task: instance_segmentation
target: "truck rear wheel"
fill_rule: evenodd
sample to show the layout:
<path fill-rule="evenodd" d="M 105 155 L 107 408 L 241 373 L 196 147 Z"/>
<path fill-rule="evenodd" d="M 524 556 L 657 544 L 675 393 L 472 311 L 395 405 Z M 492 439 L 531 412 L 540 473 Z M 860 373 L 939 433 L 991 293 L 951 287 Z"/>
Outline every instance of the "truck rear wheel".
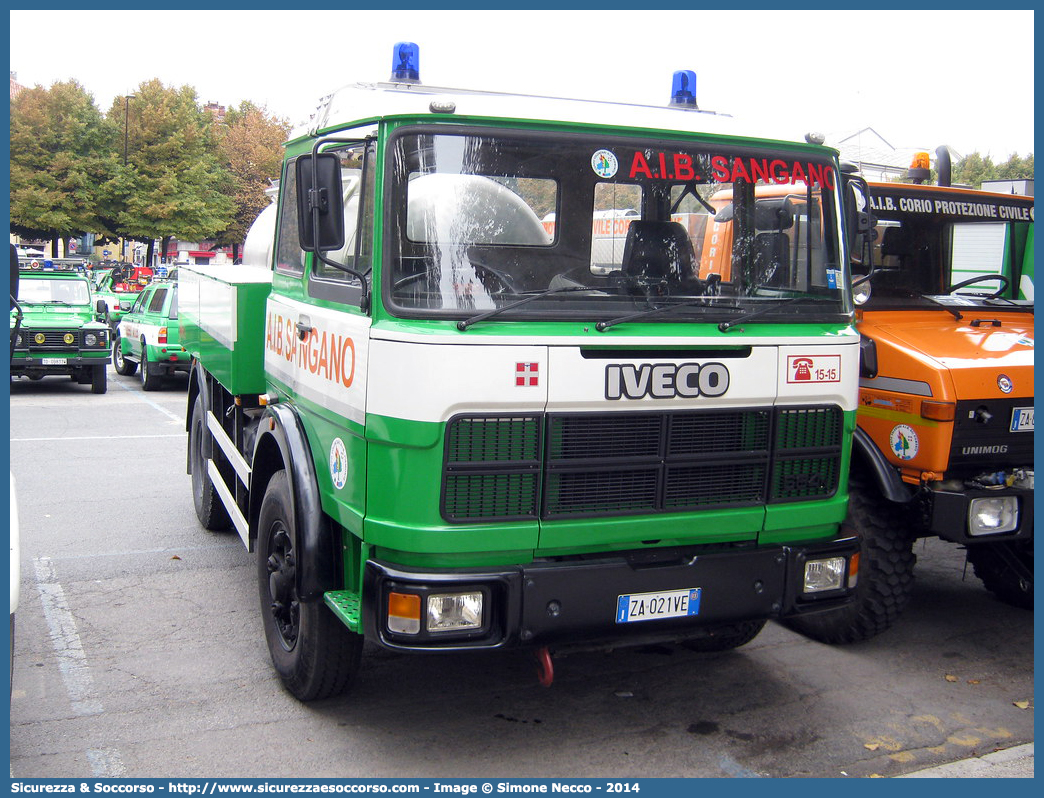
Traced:
<path fill-rule="evenodd" d="M 231 525 L 231 521 L 207 471 L 207 462 L 202 453 L 202 446 L 205 419 L 202 398 L 197 396 L 193 406 L 189 435 L 189 455 L 194 505 L 197 517 L 204 528 L 213 531 L 227 530 Z"/>
<path fill-rule="evenodd" d="M 825 643 L 851 643 L 868 639 L 888 629 L 900 615 L 909 600 L 913 585 L 913 569 L 917 558 L 912 551 L 914 537 L 909 531 L 898 506 L 883 497 L 860 477 L 853 474 L 849 484 L 849 506 L 846 524 L 860 539 L 860 561 L 857 584 L 852 602 L 843 608 L 785 619 L 784 624 L 802 634 Z"/>
<path fill-rule="evenodd" d="M 273 663 L 287 689 L 300 700 L 307 701 L 338 695 L 348 688 L 359 668 L 363 638 L 346 628 L 322 601 L 301 602 L 298 597 L 296 571 L 299 563 L 295 532 L 292 522 L 290 487 L 285 470 L 276 473 L 270 480 L 261 505 L 258 524 L 257 557 L 260 601 L 266 638 Z"/>
<path fill-rule="evenodd" d="M 976 575 L 983 583 L 986 589 L 1006 603 L 1025 609 L 1033 609 L 1033 552 L 1031 540 L 982 544 L 968 546 L 967 555 Z"/>

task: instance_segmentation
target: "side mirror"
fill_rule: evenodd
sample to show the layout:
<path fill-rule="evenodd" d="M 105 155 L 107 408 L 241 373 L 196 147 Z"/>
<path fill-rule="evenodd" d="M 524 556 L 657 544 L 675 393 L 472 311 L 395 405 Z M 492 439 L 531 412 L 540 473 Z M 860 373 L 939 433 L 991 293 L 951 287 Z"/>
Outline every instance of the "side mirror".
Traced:
<path fill-rule="evenodd" d="M 863 179 L 850 176 L 846 176 L 844 196 L 846 231 L 850 245 L 854 245 L 859 235 L 868 233 L 872 228 L 872 218 L 870 212 L 869 194 L 868 187 Z"/>
<path fill-rule="evenodd" d="M 108 311 L 106 302 L 102 299 L 98 299 L 96 303 L 96 312 L 100 315 L 105 315 Z"/>
<path fill-rule="evenodd" d="M 332 153 L 301 155 L 296 162 L 297 213 L 300 246 L 303 251 L 314 252 L 334 251 L 343 247 L 345 242 L 340 158 Z"/>
<path fill-rule="evenodd" d="M 860 376 L 865 378 L 872 379 L 876 377 L 878 372 L 878 366 L 876 344 L 873 339 L 861 335 L 860 344 Z"/>
<path fill-rule="evenodd" d="M 843 193 L 845 228 L 846 238 L 852 260 L 861 264 L 864 272 L 872 273 L 873 269 L 872 258 L 876 219 L 872 216 L 869 188 L 865 180 L 857 175 L 848 173 L 843 175 Z"/>

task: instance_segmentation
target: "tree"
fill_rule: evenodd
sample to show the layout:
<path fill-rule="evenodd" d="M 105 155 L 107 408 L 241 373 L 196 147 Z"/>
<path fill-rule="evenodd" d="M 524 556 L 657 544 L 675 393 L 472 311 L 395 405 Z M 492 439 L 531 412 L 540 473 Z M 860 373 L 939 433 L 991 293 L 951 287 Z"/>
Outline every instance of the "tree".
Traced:
<path fill-rule="evenodd" d="M 112 209 L 107 200 L 106 186 L 115 174 L 117 166 L 113 145 L 115 130 L 102 116 L 91 95 L 77 81 L 58 82 L 46 89 L 38 86 L 21 92 L 11 101 L 10 153 L 11 162 L 10 207 L 11 230 L 21 236 L 52 240 L 52 255 L 57 255 L 56 239 L 90 232 L 112 234 Z"/>
<path fill-rule="evenodd" d="M 185 85 L 179 89 L 164 86 L 157 78 L 140 84 L 127 107 L 123 97 L 115 98 L 108 114 L 109 119 L 127 138 L 127 164 L 119 168 L 117 178 L 111 184 L 113 200 L 120 208 L 116 218 L 118 233 L 149 244 L 147 262 L 152 262 L 154 240 L 162 239 L 164 252 L 170 237 L 198 240 L 214 236 L 228 227 L 233 217 L 229 174 L 222 169 L 214 152 L 211 115 L 199 107 L 194 89 Z"/>
<path fill-rule="evenodd" d="M 979 189 L 983 181 L 999 180 L 1033 179 L 1033 153 L 1029 154 L 1026 158 L 1020 158 L 1017 153 L 1012 154 L 1006 162 L 998 165 L 993 163 L 991 158 L 975 152 L 963 157 L 952 166 L 952 183 L 966 185 Z"/>
<path fill-rule="evenodd" d="M 239 261 L 239 248 L 253 222 L 270 201 L 266 191 L 274 180 L 280 177 L 283 154 L 282 146 L 291 130 L 287 120 L 268 115 L 265 109 L 244 100 L 239 107 L 228 112 L 222 125 L 217 127 L 217 151 L 221 162 L 230 175 L 231 195 L 235 208 L 232 222 L 217 237 L 217 244 L 233 247 L 233 261 Z"/>

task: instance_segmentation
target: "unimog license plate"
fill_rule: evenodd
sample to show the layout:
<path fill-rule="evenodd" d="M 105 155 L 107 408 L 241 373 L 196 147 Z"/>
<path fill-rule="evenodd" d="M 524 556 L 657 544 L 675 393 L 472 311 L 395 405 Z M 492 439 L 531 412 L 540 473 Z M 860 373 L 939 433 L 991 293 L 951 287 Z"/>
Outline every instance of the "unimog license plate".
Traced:
<path fill-rule="evenodd" d="M 1034 431 L 1034 407 L 1017 407 L 1013 409 L 1010 427 L 1010 432 L 1015 432 Z"/>
<path fill-rule="evenodd" d="M 623 595 L 619 596 L 616 623 L 627 623 L 698 615 L 702 590 L 701 588 L 689 588 L 679 590 Z"/>

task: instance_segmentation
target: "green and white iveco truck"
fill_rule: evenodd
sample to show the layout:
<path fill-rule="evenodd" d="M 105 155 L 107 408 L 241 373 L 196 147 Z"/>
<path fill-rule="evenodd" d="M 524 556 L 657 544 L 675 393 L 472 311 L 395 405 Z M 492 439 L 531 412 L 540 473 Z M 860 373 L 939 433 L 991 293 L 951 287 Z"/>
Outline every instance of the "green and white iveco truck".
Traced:
<path fill-rule="evenodd" d="M 853 326 L 842 180 L 835 150 L 738 131 L 735 120 L 696 108 L 692 72 L 675 73 L 675 96 L 662 108 L 427 88 L 418 82 L 415 45 L 398 45 L 390 82 L 350 86 L 325 98 L 308 124 L 290 136 L 276 204 L 264 212 L 251 232 L 245 266 L 183 266 L 179 272 L 181 341 L 194 356 L 188 398 L 188 462 L 197 514 L 206 529 L 234 528 L 257 557 L 261 607 L 271 658 L 286 687 L 302 701 L 340 693 L 357 671 L 364 639 L 393 650 L 421 652 L 531 647 L 545 684 L 552 678 L 551 651 L 672 639 L 701 650 L 726 650 L 751 640 L 765 623 L 850 602 L 859 573 L 860 540 L 845 526 L 849 458 L 857 403 L 859 339 Z"/>

